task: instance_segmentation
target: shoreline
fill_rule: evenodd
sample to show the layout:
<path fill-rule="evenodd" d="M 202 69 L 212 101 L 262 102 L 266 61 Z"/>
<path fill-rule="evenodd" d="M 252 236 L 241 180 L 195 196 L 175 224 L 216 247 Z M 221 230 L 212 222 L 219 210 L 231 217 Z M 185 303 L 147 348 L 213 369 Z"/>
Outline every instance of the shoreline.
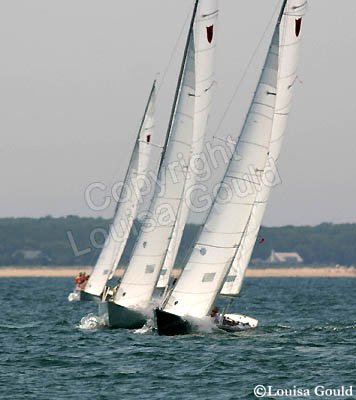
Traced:
<path fill-rule="evenodd" d="M 289 267 L 273 268 L 269 267 L 263 268 L 250 268 L 247 270 L 246 277 L 251 278 L 290 277 L 334 277 L 356 277 L 356 268 L 352 267 L 314 267 L 306 266 L 304 267 Z M 58 277 L 74 277 L 80 272 L 90 273 L 93 267 L 83 267 L 79 266 L 67 267 L 37 267 L 0 267 L 0 278 L 31 277 Z M 119 277 L 123 275 L 124 269 L 119 269 L 115 275 Z M 174 277 L 178 277 L 180 273 L 180 270 L 175 269 L 172 274 Z"/>

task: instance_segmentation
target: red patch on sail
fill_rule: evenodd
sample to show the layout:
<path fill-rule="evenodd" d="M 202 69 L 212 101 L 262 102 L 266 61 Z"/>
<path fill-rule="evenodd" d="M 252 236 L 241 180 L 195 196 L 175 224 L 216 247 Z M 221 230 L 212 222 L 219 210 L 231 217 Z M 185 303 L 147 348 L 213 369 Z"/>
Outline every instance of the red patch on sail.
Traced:
<path fill-rule="evenodd" d="M 295 32 L 297 37 L 299 37 L 301 30 L 302 22 L 302 18 L 300 18 L 295 21 Z"/>
<path fill-rule="evenodd" d="M 207 39 L 209 43 L 211 43 L 213 39 L 214 33 L 214 25 L 210 25 L 212 26 L 206 27 L 207 33 Z"/>

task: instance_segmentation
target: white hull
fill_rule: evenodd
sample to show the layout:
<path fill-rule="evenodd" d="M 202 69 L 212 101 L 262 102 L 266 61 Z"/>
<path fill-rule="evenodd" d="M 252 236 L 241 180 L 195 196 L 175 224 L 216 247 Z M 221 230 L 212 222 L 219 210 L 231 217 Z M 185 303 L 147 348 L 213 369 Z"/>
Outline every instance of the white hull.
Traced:
<path fill-rule="evenodd" d="M 258 324 L 258 320 L 244 315 L 238 314 L 225 314 L 217 326 L 218 328 L 228 332 L 239 332 L 251 329 L 257 328 Z"/>
<path fill-rule="evenodd" d="M 79 289 L 76 289 L 68 295 L 68 301 L 71 302 L 87 301 L 100 302 L 101 300 L 100 296 L 95 296 L 88 293 L 83 290 Z"/>

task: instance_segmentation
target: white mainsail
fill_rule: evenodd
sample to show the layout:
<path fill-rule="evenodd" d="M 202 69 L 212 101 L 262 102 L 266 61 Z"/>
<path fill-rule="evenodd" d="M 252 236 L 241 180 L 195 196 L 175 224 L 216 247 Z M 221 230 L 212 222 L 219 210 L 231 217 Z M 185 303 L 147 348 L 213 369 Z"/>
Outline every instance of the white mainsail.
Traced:
<path fill-rule="evenodd" d="M 121 193 L 107 239 L 95 266 L 91 274 L 84 291 L 95 296 L 100 296 L 105 288 L 108 279 L 110 279 L 114 273 L 124 250 L 131 228 L 136 217 L 140 199 L 138 178 L 142 175 L 147 175 L 152 146 L 152 137 L 154 129 L 154 119 L 156 88 L 156 80 L 152 88 L 145 111 L 131 157 Z M 126 192 L 125 188 L 130 188 L 131 194 L 130 198 L 126 199 Z"/>
<path fill-rule="evenodd" d="M 163 310 L 171 314 L 201 318 L 208 314 L 222 286 L 243 236 L 254 205 L 257 193 L 261 186 L 260 178 L 267 160 L 270 143 L 276 97 L 279 49 L 279 29 L 276 29 L 272 40 L 255 94 L 234 152 L 222 181 L 217 195 L 186 266 L 165 305 Z"/>
<path fill-rule="evenodd" d="M 187 211 L 181 207 L 181 202 L 185 192 L 188 167 L 192 155 L 200 145 L 206 129 L 212 95 L 213 77 L 213 72 L 209 65 L 212 58 L 210 49 L 215 48 L 215 23 L 210 18 L 217 15 L 216 0 L 197 0 L 195 4 L 180 75 L 168 130 L 169 134 L 159 172 L 158 183 L 149 211 L 152 217 L 147 219 L 136 244 L 131 260 L 114 299 L 115 304 L 125 307 L 140 308 L 144 309 L 148 306 L 153 292 L 159 277 L 180 209 L 182 210 L 180 218 L 180 229 L 184 229 L 182 214 L 187 215 Z M 153 229 L 148 229 L 151 224 L 155 225 Z M 179 232 L 175 237 L 181 236 Z"/>
<path fill-rule="evenodd" d="M 284 13 L 279 28 L 280 32 L 279 51 L 279 67 L 277 88 L 276 105 L 273 122 L 269 155 L 265 168 L 265 176 L 277 177 L 276 164 L 279 157 L 291 107 L 295 82 L 297 81 L 297 69 L 300 49 L 302 20 L 305 14 L 307 4 L 305 0 L 289 0 L 286 5 Z M 247 228 L 240 246 L 234 259 L 228 276 L 221 292 L 221 295 L 236 296 L 240 293 L 246 270 L 254 248 L 265 211 L 272 186 L 269 184 L 269 180 L 265 179 L 260 191 L 257 196 L 251 215 L 250 221 Z"/>
<path fill-rule="evenodd" d="M 195 71 L 195 116 L 193 128 L 194 131 L 191 150 L 191 156 L 195 158 L 203 152 L 204 139 L 208 117 L 210 110 L 210 105 L 212 101 L 215 72 L 215 52 L 216 48 L 215 41 L 216 29 L 218 17 L 218 7 L 217 0 L 202 0 L 199 5 L 193 29 L 193 38 L 191 54 L 194 54 Z M 158 282 L 157 287 L 162 288 L 167 286 L 172 271 L 189 213 L 188 189 L 195 184 L 195 175 L 191 168 L 191 163 L 189 163 L 188 179 L 187 179 L 177 218 Z"/>

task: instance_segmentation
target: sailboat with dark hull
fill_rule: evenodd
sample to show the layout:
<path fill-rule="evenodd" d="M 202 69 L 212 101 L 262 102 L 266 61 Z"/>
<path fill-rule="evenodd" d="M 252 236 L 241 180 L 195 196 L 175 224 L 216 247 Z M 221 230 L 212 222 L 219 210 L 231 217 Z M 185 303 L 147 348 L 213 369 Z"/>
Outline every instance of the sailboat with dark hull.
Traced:
<path fill-rule="evenodd" d="M 267 168 L 270 156 L 278 158 L 282 138 L 284 133 L 291 100 L 291 91 L 296 79 L 297 56 L 300 40 L 301 22 L 305 12 L 306 4 L 305 0 L 284 0 L 259 82 L 243 127 L 231 159 L 220 186 L 218 194 L 227 187 L 237 188 L 234 184 L 240 180 L 246 181 L 246 177 L 256 189 L 246 196 L 241 196 L 236 190 L 232 195 L 230 201 L 222 204 L 215 200 L 202 227 L 187 263 L 175 287 L 163 302 L 161 307 L 155 309 L 155 319 L 159 335 L 180 335 L 192 332 L 199 323 L 208 320 L 219 329 L 229 332 L 236 332 L 257 327 L 258 323 L 256 319 L 239 314 L 227 313 L 227 308 L 219 315 L 214 304 L 220 294 L 233 298 L 239 293 L 246 268 L 251 255 L 251 240 L 257 233 L 262 220 L 270 189 L 264 186 L 262 178 Z"/>
<path fill-rule="evenodd" d="M 173 261 L 188 215 L 185 201 L 190 173 L 190 160 L 194 154 L 200 153 L 205 134 L 213 96 L 214 78 L 214 65 L 216 41 L 215 27 L 218 15 L 217 0 L 196 0 L 195 2 L 176 90 L 161 161 L 158 172 L 158 180 L 148 213 L 157 224 L 154 229 L 145 229 L 146 225 L 145 221 L 135 244 L 131 259 L 115 295 L 104 305 L 100 305 L 100 309 L 108 313 L 107 320 L 110 327 L 141 328 L 147 319 L 153 316 L 152 296 L 163 268 L 169 263 L 171 268 Z M 174 164 L 174 174 L 170 171 Z M 174 239 L 175 245 L 171 244 Z M 167 251 L 169 255 L 167 262 Z"/>

